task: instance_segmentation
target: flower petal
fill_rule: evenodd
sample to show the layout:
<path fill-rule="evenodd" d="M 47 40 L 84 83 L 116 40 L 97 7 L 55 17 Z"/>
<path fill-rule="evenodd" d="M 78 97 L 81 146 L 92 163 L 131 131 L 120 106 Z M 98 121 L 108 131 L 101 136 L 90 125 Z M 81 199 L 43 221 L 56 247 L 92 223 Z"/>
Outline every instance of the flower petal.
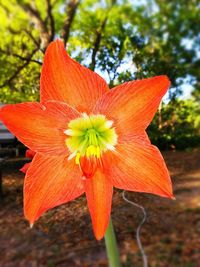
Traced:
<path fill-rule="evenodd" d="M 113 192 L 113 188 L 111 184 L 104 174 L 100 172 L 100 170 L 99 169 L 91 179 L 86 179 L 85 182 L 85 189 L 87 200 L 88 205 L 92 221 L 94 234 L 97 240 L 100 240 L 105 234 L 109 221 L 111 209 L 112 197 Z"/>
<path fill-rule="evenodd" d="M 27 158 L 31 158 L 31 159 L 35 156 L 36 152 L 29 149 L 27 149 L 26 152 L 26 154 L 25 154 Z"/>
<path fill-rule="evenodd" d="M 86 68 L 82 66 L 78 63 L 70 58 L 66 52 L 63 44 L 60 40 L 56 40 L 50 44 L 46 51 L 44 59 L 44 63 L 42 69 L 40 85 L 41 85 L 41 101 L 56 100 L 65 102 L 79 110 L 79 111 L 90 112 L 94 106 L 97 100 L 109 89 L 105 81 L 97 74 Z"/>
<path fill-rule="evenodd" d="M 17 136 L 18 139 L 32 150 L 38 152 L 43 153 L 47 153 L 52 155 L 67 154 L 68 152 L 67 146 L 65 144 L 66 135 L 64 134 L 64 130 L 66 130 L 69 121 L 78 117 L 79 113 L 75 110 L 66 104 L 59 102 L 51 101 L 53 102 L 48 102 L 44 105 L 37 103 L 32 102 L 30 103 L 24 103 L 13 105 L 7 105 L 0 109 L 0 118 L 12 133 Z"/>
<path fill-rule="evenodd" d="M 21 172 L 26 173 L 31 164 L 32 163 L 25 163 L 21 169 L 20 170 Z"/>
<path fill-rule="evenodd" d="M 109 178 L 112 182 L 115 187 L 122 189 L 133 191 L 143 192 L 155 194 L 165 197 L 173 198 L 172 186 L 168 171 L 162 156 L 158 149 L 147 141 L 142 142 L 138 140 L 132 141 L 128 143 L 119 144 L 114 152 L 110 152 L 105 154 L 103 160 L 104 172 Z"/>
<path fill-rule="evenodd" d="M 107 93 L 98 101 L 96 106 L 94 110 L 95 113 L 100 113 L 106 115 L 106 117 L 114 121 L 117 132 L 119 136 L 126 135 L 132 133 L 139 133 L 144 131 L 147 127 L 151 121 L 157 109 L 162 98 L 166 92 L 170 84 L 169 79 L 165 76 L 158 76 L 152 78 L 134 81 L 125 83 L 116 87 L 112 89 Z"/>
<path fill-rule="evenodd" d="M 65 157 L 61 156 L 55 157 L 50 157 L 38 154 L 36 154 L 28 170 L 25 178 L 24 189 L 24 212 L 26 217 L 30 222 L 32 224 L 46 211 L 49 209 L 77 198 L 79 196 L 84 192 L 83 187 L 84 189 L 80 171 L 77 165 L 75 165 L 74 161 L 70 161 Z"/>

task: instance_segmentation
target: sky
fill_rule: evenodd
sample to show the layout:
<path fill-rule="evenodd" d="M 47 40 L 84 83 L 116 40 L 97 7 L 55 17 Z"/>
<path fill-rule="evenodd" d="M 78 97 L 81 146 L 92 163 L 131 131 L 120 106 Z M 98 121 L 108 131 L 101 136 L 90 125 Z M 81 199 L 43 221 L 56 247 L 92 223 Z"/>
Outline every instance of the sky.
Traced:
<path fill-rule="evenodd" d="M 184 81 L 180 88 L 182 91 L 182 96 L 181 94 L 180 99 L 187 99 L 191 97 L 191 92 L 192 92 L 194 88 L 193 87 L 189 82 L 189 78 L 187 77 Z M 136 67 L 135 67 L 133 62 L 131 61 L 128 62 L 123 64 L 118 68 L 118 71 L 119 73 L 124 71 L 126 70 L 130 70 L 128 71 L 134 72 L 136 71 Z M 95 71 L 109 83 L 109 77 L 107 73 L 101 71 L 97 69 Z M 169 100 L 169 94 L 167 93 L 163 99 L 163 100 L 166 104 Z M 170 89 L 173 90 L 173 88 Z"/>

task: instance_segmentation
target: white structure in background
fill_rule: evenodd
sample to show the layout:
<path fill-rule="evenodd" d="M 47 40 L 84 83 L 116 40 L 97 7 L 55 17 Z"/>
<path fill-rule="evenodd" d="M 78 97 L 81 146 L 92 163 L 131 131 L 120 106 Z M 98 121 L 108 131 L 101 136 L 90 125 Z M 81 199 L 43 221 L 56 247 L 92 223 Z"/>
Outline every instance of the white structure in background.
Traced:
<path fill-rule="evenodd" d="M 16 139 L 14 135 L 9 132 L 9 131 L 1 121 L 0 122 L 0 151 L 3 150 L 2 145 L 7 145 L 5 146 L 9 145 L 8 146 L 12 144 L 14 144 L 14 143 Z M 18 148 L 15 148 L 16 157 L 17 155 L 18 157 L 19 152 L 18 154 Z M 0 104 L 0 109 L 3 105 L 4 104 Z"/>
<path fill-rule="evenodd" d="M 1 121 L 0 122 L 0 144 L 5 143 L 10 143 L 10 141 L 12 142 L 15 138 L 13 134 L 12 135 L 9 131 Z M 0 104 L 0 108 L 4 105 Z"/>

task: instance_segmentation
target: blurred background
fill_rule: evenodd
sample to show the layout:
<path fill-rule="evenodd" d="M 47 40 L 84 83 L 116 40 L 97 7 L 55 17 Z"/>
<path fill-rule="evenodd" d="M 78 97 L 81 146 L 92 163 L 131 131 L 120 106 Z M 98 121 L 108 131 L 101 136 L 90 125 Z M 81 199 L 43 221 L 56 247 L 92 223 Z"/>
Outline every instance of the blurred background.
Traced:
<path fill-rule="evenodd" d="M 169 167 L 174 183 L 176 203 L 143 194 L 130 193 L 130 198 L 144 204 L 151 215 L 143 231 L 143 241 L 149 254 L 150 266 L 166 266 L 200 267 L 200 242 L 197 237 L 200 233 L 200 158 L 199 153 L 200 139 L 200 0 L 99 0 L 0 0 L 0 104 L 39 100 L 39 79 L 44 53 L 49 43 L 57 38 L 62 39 L 71 57 L 98 73 L 105 78 L 111 88 L 126 81 L 144 78 L 162 74 L 168 75 L 171 81 L 171 87 L 148 130 L 151 141 L 161 149 Z M 92 235 L 90 221 L 84 199 L 77 200 L 67 206 L 54 209 L 44 216 L 32 231 L 28 229 L 22 213 L 22 191 L 23 175 L 16 170 L 27 160 L 23 156 L 26 149 L 0 124 L 0 163 L 1 167 L 0 192 L 1 197 L 0 224 L 0 266 L 108 266 L 102 242 L 96 244 Z M 134 240 L 135 228 L 141 217 L 140 211 L 136 211 L 121 200 L 121 191 L 115 191 L 113 217 L 115 218 L 122 258 L 124 266 L 141 266 L 141 258 Z M 119 217 L 129 218 L 127 230 L 123 228 L 125 220 L 121 222 Z M 156 225 L 157 232 L 153 234 L 152 225 Z"/>

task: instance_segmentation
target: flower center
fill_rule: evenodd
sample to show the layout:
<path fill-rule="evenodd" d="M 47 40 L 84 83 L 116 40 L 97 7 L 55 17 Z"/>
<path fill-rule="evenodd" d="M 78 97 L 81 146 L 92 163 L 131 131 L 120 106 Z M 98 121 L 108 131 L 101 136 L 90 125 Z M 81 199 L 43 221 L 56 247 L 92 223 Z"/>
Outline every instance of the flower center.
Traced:
<path fill-rule="evenodd" d="M 81 158 L 90 159 L 96 160 L 100 158 L 103 153 L 108 150 L 114 150 L 117 143 L 117 135 L 114 128 L 112 127 L 113 123 L 112 121 L 106 119 L 105 115 L 88 115 L 83 112 L 82 117 L 70 121 L 68 125 L 68 129 L 64 132 L 67 136 L 66 140 L 66 144 L 71 153 L 69 159 L 75 157 L 76 164 L 80 164 Z"/>

